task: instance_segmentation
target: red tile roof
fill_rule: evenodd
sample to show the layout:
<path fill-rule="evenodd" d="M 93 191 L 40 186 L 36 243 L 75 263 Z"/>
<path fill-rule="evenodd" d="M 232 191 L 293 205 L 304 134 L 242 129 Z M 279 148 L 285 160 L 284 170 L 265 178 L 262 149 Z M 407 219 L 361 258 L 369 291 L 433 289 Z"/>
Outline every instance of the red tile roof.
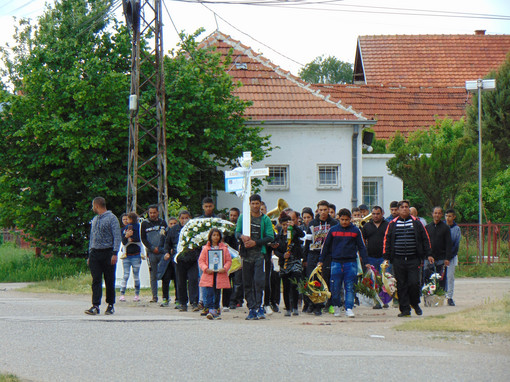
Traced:
<path fill-rule="evenodd" d="M 510 49 L 510 35 L 494 35 L 477 34 L 473 35 L 393 35 L 359 36 L 355 64 L 355 79 L 360 80 L 364 76 L 365 83 L 369 85 L 376 84 L 411 86 L 456 87 L 465 87 L 465 80 L 475 80 L 483 77 L 503 63 Z"/>
<path fill-rule="evenodd" d="M 244 85 L 234 92 L 242 99 L 253 101 L 253 105 L 247 109 L 245 115 L 259 121 L 280 120 L 353 120 L 364 119 L 360 114 L 353 110 L 344 107 L 341 103 L 333 102 L 319 93 L 307 83 L 270 62 L 270 61 L 246 46 L 228 36 L 216 31 L 202 42 L 200 46 L 215 46 L 218 52 L 226 55 L 229 50 L 233 48 L 234 52 L 232 57 L 233 61 L 228 72 L 236 81 L 240 81 Z"/>
<path fill-rule="evenodd" d="M 410 132 L 422 129 L 434 125 L 436 118 L 448 117 L 457 121 L 463 116 L 468 96 L 465 88 L 442 88 L 394 87 L 371 85 L 352 85 L 338 84 L 336 85 L 313 85 L 324 94 L 329 94 L 332 101 L 340 101 L 345 105 L 361 111 L 365 117 L 379 121 L 373 128 L 376 133 L 376 138 L 382 138 L 386 139 L 394 135 L 397 130 L 407 136 Z"/>

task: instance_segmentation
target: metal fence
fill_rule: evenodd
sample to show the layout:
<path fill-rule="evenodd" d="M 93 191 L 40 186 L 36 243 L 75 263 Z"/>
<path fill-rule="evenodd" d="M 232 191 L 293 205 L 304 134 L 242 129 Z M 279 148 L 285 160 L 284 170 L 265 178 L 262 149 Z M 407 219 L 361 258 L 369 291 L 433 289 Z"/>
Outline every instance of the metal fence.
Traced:
<path fill-rule="evenodd" d="M 459 250 L 458 258 L 460 263 L 464 264 L 483 263 L 492 264 L 490 263 L 506 262 L 510 262 L 510 223 L 490 223 L 482 225 L 482 239 L 481 254 L 479 248 L 479 232 L 480 228 L 479 224 L 459 224 L 461 231 L 462 237 Z"/>

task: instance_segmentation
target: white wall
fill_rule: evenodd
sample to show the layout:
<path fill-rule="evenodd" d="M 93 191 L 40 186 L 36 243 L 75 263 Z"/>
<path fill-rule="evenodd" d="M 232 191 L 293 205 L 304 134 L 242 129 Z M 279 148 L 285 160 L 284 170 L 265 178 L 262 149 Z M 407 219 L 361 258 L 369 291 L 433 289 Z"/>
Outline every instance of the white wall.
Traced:
<path fill-rule="evenodd" d="M 306 206 L 314 208 L 319 200 L 325 199 L 339 207 L 351 208 L 352 180 L 352 142 L 353 126 L 349 124 L 302 124 L 298 125 L 265 125 L 263 133 L 271 135 L 271 145 L 280 147 L 271 152 L 270 157 L 253 165 L 255 169 L 269 165 L 289 165 L 289 188 L 285 190 L 271 190 L 265 187 L 267 183 L 263 182 L 262 190 L 260 194 L 270 210 L 276 207 L 278 198 L 283 198 L 289 203 L 290 207 L 299 211 Z M 340 188 L 328 190 L 318 189 L 318 173 L 317 164 L 340 164 Z M 242 201 L 234 195 L 219 191 L 217 201 L 217 208 L 241 207 Z"/>
<path fill-rule="evenodd" d="M 394 200 L 399 201 L 403 199 L 403 183 L 401 179 L 395 176 L 391 175 L 389 170 L 386 165 L 386 162 L 395 156 L 392 154 L 362 154 L 362 174 L 363 178 L 371 177 L 374 178 L 382 178 L 383 185 L 382 186 L 382 197 L 381 206 L 385 211 L 385 216 L 389 216 L 389 203 Z"/>

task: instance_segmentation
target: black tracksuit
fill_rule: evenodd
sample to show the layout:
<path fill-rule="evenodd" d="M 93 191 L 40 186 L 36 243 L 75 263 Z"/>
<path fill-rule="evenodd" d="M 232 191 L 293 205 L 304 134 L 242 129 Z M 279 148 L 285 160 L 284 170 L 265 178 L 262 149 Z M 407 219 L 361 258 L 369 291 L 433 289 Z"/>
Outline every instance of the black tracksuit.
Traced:
<path fill-rule="evenodd" d="M 421 222 L 417 219 L 410 215 L 405 221 L 399 217 L 392 220 L 388 226 L 385 235 L 383 250 L 383 257 L 387 260 L 391 261 L 397 283 L 398 298 L 400 311 L 405 314 L 410 314 L 411 306 L 417 306 L 420 302 L 421 289 L 420 276 L 420 269 L 423 259 L 429 256 L 431 252 L 430 241 L 426 230 Z"/>

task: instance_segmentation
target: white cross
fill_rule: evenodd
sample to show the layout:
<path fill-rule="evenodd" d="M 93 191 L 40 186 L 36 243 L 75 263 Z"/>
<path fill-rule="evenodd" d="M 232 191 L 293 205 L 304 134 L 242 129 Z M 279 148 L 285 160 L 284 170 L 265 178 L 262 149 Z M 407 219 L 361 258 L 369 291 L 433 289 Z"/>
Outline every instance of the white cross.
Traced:
<path fill-rule="evenodd" d="M 251 166 L 252 159 L 251 152 L 243 152 L 243 157 L 238 158 L 239 163 L 241 166 L 234 169 L 234 170 L 225 172 L 226 190 L 228 192 L 235 192 L 238 196 L 243 198 L 243 204 L 242 208 L 243 218 L 243 223 L 242 234 L 250 237 L 251 225 L 250 218 L 251 214 L 250 209 L 251 183 L 252 178 L 257 177 L 265 177 L 269 175 L 269 168 L 252 169 Z"/>

